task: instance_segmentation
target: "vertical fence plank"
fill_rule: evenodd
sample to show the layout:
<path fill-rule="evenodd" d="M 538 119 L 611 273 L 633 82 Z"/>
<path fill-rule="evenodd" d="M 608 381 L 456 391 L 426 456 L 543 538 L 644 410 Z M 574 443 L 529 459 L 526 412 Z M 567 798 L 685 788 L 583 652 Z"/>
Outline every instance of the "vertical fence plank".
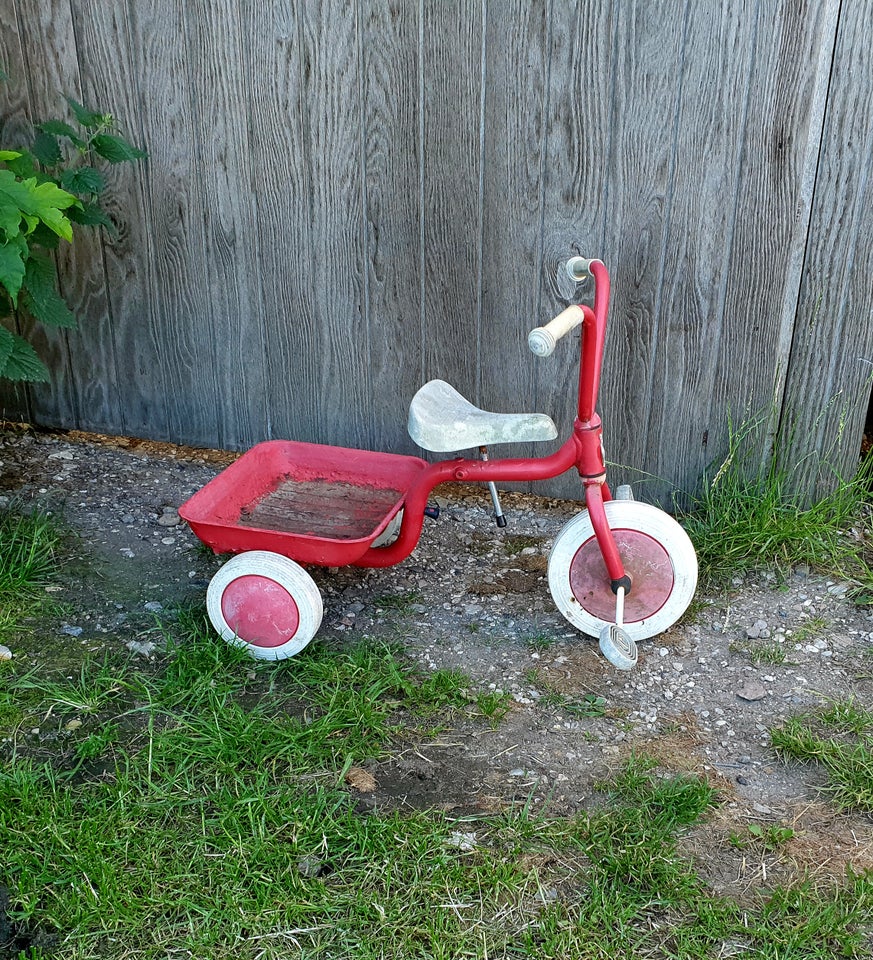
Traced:
<path fill-rule="evenodd" d="M 545 109 L 548 85 L 548 58 L 549 0 L 509 2 L 487 5 L 485 48 L 486 57 L 484 106 L 483 199 L 480 364 L 481 403 L 499 412 L 534 411 L 536 359 L 527 348 L 527 332 L 541 323 L 540 296 Z M 504 446 L 491 452 L 492 456 L 531 455 L 531 444 L 518 447 Z"/>
<path fill-rule="evenodd" d="M 303 6 L 304 93 L 308 112 L 308 162 L 310 166 L 312 191 L 311 234 L 316 321 L 321 331 L 320 343 L 307 360 L 316 366 L 320 386 L 316 425 L 318 436 L 328 443 L 358 447 L 367 447 L 370 433 L 369 338 L 364 292 L 365 273 L 361 141 L 362 112 L 357 10 L 356 0 L 312 0 Z"/>
<path fill-rule="evenodd" d="M 53 380 L 63 368 L 68 369 L 74 412 L 70 421 L 64 424 L 60 410 L 54 414 L 58 423 L 83 429 L 106 431 L 117 430 L 122 418 L 120 388 L 117 375 L 116 348 L 108 295 L 108 279 L 104 264 L 103 241 L 107 233 L 102 227 L 75 227 L 73 244 L 60 244 L 57 254 L 59 289 L 78 321 L 78 329 L 64 333 L 62 339 L 66 363 L 52 367 Z M 41 119 L 56 118 L 66 119 L 70 113 L 63 96 L 69 96 L 80 102 L 87 100 L 82 87 L 80 65 L 81 60 L 74 13 L 69 2 L 48 4 L 41 0 L 35 7 L 30 0 L 24 0 L 23 5 L 28 21 L 46 41 L 56 35 L 51 47 L 59 46 L 60 51 L 44 51 L 44 55 L 53 56 L 61 73 L 54 79 L 58 89 L 44 91 L 33 102 L 46 101 Z M 103 103 L 87 104 L 91 108 L 109 111 Z M 128 175 L 138 175 L 128 169 Z"/>
<path fill-rule="evenodd" d="M 319 436 L 318 410 L 323 389 L 316 357 L 321 348 L 323 332 L 316 319 L 311 215 L 311 175 L 306 154 L 311 146 L 307 127 L 310 105 L 306 102 L 299 4 L 291 0 L 264 5 L 247 0 L 243 6 L 243 34 L 246 39 L 247 62 L 258 65 L 252 72 L 249 131 L 252 159 L 251 176 L 245 188 L 254 193 L 257 213 L 257 233 L 253 240 L 258 249 L 265 345 L 267 436 L 292 437 L 302 440 L 327 439 Z"/>
<path fill-rule="evenodd" d="M 73 35 L 69 0 L 17 0 L 18 22 L 24 65 L 28 73 L 28 98 L 30 119 L 35 124 L 64 112 L 63 92 L 77 87 L 77 64 L 75 39 Z M 21 311 L 18 319 L 22 335 L 29 341 L 50 370 L 52 380 L 44 384 L 32 384 L 29 388 L 32 415 L 37 422 L 49 422 L 59 426 L 70 427 L 78 424 L 80 412 L 77 399 L 67 331 L 43 326 Z M 56 259 L 61 266 L 75 266 L 76 261 L 68 252 L 59 248 Z M 89 247 L 88 239 L 79 230 L 73 241 Z M 78 292 L 73 282 L 71 292 Z"/>
<path fill-rule="evenodd" d="M 205 321 L 209 315 L 215 344 L 215 432 L 222 447 L 241 450 L 263 438 L 267 432 L 264 326 L 261 297 L 257 240 L 256 195 L 252 187 L 247 104 L 251 101 L 249 64 L 238 4 L 217 4 L 202 0 L 194 0 L 187 8 L 191 70 L 191 108 L 196 176 L 203 188 L 202 225 L 207 284 L 200 316 Z"/>
<path fill-rule="evenodd" d="M 151 234 L 151 296 L 156 299 L 155 336 L 164 384 L 169 435 L 179 442 L 207 444 L 218 435 L 215 366 L 216 347 L 207 291 L 203 220 L 203 189 L 196 151 L 196 133 L 190 96 L 192 80 L 196 77 L 188 48 L 188 7 L 180 0 L 155 0 L 151 3 L 132 5 L 131 38 L 138 53 L 140 103 L 143 135 L 150 159 L 151 176 L 145 186 L 145 206 Z"/>
<path fill-rule="evenodd" d="M 722 411 L 710 411 L 710 391 L 724 325 L 721 296 L 733 267 L 730 258 L 734 230 L 742 143 L 748 107 L 748 92 L 757 37 L 757 15 L 726 3 L 717 11 L 700 4 L 690 5 L 674 160 L 675 171 L 669 214 L 669 227 L 660 272 L 658 339 L 653 346 L 650 406 L 637 426 L 646 435 L 645 469 L 659 479 L 642 485 L 647 497 L 668 500 L 673 490 L 690 491 L 696 486 L 712 447 L 719 448 L 726 424 Z"/>
<path fill-rule="evenodd" d="M 614 64 L 614 31 L 618 30 L 617 15 L 609 4 L 592 4 L 570 0 L 552 0 L 543 169 L 543 252 L 539 291 L 540 321 L 558 313 L 570 303 L 582 301 L 585 288 L 574 284 L 565 273 L 565 264 L 572 255 L 606 259 L 611 270 L 615 268 L 604 248 L 604 223 L 610 171 L 607 162 L 613 130 L 610 117 Z M 536 410 L 553 416 L 562 437 L 569 436 L 577 406 L 580 333 L 569 334 L 550 358 L 536 361 Z M 570 473 L 545 487 L 555 495 L 578 497 L 581 491 L 578 477 Z"/>
<path fill-rule="evenodd" d="M 870 399 L 873 376 L 873 323 L 870 318 L 870 305 L 873 300 L 873 226 L 871 219 L 871 180 L 873 176 L 873 130 L 869 122 L 869 105 L 873 96 L 873 5 L 845 2 L 841 9 L 829 94 L 828 108 L 788 374 L 781 436 L 783 459 L 796 474 L 794 484 L 810 495 L 821 495 L 832 489 L 835 474 L 849 479 L 856 469 L 859 444 Z"/>
<path fill-rule="evenodd" d="M 107 172 L 107 191 L 101 199 L 117 228 L 103 235 L 103 266 L 105 274 L 109 332 L 115 351 L 120 410 L 118 423 L 105 429 L 112 432 L 165 440 L 172 436 L 167 417 L 168 386 L 163 359 L 166 348 L 157 318 L 160 307 L 151 284 L 153 246 L 157 243 L 145 198 L 151 179 L 163 177 L 161 167 L 154 168 L 150 159 L 133 167 L 126 165 L 111 166 Z M 128 0 L 75 0 L 73 6 L 83 100 L 113 114 L 127 136 L 145 150 L 152 150 L 141 123 L 140 96 L 141 71 L 137 47 L 133 44 Z"/>
<path fill-rule="evenodd" d="M 483 0 L 464 0 L 453 6 L 434 0 L 423 0 L 423 17 L 421 29 L 423 143 L 422 330 L 423 379 L 444 378 L 475 402 L 478 398 L 481 211 L 480 186 Z"/>
<path fill-rule="evenodd" d="M 422 211 L 420 205 L 420 106 L 417 95 L 419 82 L 419 10 L 413 3 L 395 4 L 385 0 L 361 0 L 363 61 L 362 70 L 365 146 L 363 160 L 365 171 L 369 331 L 371 340 L 370 361 L 371 404 L 374 448 L 412 453 L 417 449 L 406 434 L 406 407 L 421 383 L 421 349 L 420 308 L 421 262 L 419 243 Z"/>
<path fill-rule="evenodd" d="M 0 18 L 0 67 L 7 75 L 9 79 L 0 82 L 0 148 L 8 149 L 23 142 L 30 128 L 28 114 L 27 75 L 18 27 L 15 3 L 11 1 L 7 15 Z M 31 419 L 28 389 L 22 384 L 15 384 L 0 378 L 0 418 L 16 421 Z M 18 332 L 18 326 L 14 315 L 0 320 L 13 331 Z"/>
<path fill-rule="evenodd" d="M 819 154 L 827 88 L 833 52 L 838 0 L 810 0 L 804 3 L 761 4 L 759 34 L 742 145 L 743 163 L 736 193 L 738 209 L 723 305 L 724 325 L 712 382 L 710 435 L 725 435 L 724 422 L 729 410 L 735 421 L 748 417 L 763 417 L 766 425 L 775 424 L 782 399 L 809 220 L 816 163 Z M 758 449 L 749 449 L 750 464 L 766 461 L 771 452 L 772 433 L 762 428 Z"/>
<path fill-rule="evenodd" d="M 604 384 L 601 400 L 607 454 L 611 460 L 633 468 L 628 478 L 638 482 L 637 470 L 646 470 L 646 425 L 653 398 L 661 386 L 655 382 L 652 361 L 660 335 L 661 275 L 665 246 L 670 228 L 670 212 L 675 188 L 681 67 L 684 55 L 687 5 L 683 0 L 659 0 L 653 3 L 616 6 L 615 56 L 606 191 L 603 258 L 612 268 L 613 289 L 610 331 L 604 365 Z M 620 467 L 613 472 L 613 480 L 623 479 L 624 470 Z"/>

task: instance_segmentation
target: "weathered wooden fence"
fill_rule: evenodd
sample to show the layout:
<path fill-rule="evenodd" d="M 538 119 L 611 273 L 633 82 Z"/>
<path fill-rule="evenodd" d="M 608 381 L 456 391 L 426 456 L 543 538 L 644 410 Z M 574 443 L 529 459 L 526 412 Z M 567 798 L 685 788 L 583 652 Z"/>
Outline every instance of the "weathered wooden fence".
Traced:
<path fill-rule="evenodd" d="M 43 423 L 234 449 L 277 436 L 403 451 L 414 449 L 405 434 L 405 406 L 423 380 L 440 376 L 486 407 L 550 412 L 565 429 L 572 418 L 576 350 L 563 346 L 552 361 L 538 361 L 526 351 L 526 331 L 560 310 L 573 292 L 560 268 L 573 253 L 602 256 L 613 272 L 614 297 L 602 402 L 610 459 L 652 476 L 648 496 L 696 488 L 705 467 L 725 451 L 728 414 L 765 413 L 770 434 L 781 423 L 792 436 L 794 461 L 825 451 L 839 470 L 851 470 L 869 400 L 873 353 L 873 224 L 869 184 L 873 143 L 873 4 L 859 0 L 257 0 L 0 0 L 0 62 L 11 77 L 2 87 L 0 143 L 11 147 L 28 123 L 64 112 L 62 92 L 117 116 L 150 157 L 139 169 L 114 169 L 109 203 L 120 228 L 116 237 L 82 238 L 61 263 L 63 288 L 82 322 L 79 333 L 33 336 L 52 369 L 53 385 L 0 395 L 4 414 Z M 540 490 L 573 496 L 578 484 L 568 477 Z"/>

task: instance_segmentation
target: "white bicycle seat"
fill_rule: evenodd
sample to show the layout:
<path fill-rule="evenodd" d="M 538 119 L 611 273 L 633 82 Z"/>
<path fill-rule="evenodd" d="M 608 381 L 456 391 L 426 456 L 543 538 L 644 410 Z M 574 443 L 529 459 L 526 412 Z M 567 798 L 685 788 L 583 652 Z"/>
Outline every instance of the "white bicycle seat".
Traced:
<path fill-rule="evenodd" d="M 558 435 L 556 426 L 549 416 L 537 413 L 501 414 L 485 411 L 473 405 L 448 383 L 441 380 L 432 380 L 419 389 L 409 405 L 408 433 L 420 447 L 433 452 L 447 452 L 502 443 L 554 440 Z"/>

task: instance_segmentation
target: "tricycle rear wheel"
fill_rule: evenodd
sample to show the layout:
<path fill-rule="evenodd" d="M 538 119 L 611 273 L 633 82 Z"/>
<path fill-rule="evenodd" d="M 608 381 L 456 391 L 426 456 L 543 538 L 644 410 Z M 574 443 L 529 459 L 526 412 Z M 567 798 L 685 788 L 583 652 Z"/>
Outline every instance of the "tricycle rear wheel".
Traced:
<path fill-rule="evenodd" d="M 324 613 L 321 595 L 311 576 L 296 562 L 278 554 L 267 551 L 249 551 L 231 558 L 212 578 L 207 591 L 207 611 L 214 628 L 226 642 L 244 649 L 255 659 L 278 660 L 294 656 L 308 644 L 319 628 Z"/>

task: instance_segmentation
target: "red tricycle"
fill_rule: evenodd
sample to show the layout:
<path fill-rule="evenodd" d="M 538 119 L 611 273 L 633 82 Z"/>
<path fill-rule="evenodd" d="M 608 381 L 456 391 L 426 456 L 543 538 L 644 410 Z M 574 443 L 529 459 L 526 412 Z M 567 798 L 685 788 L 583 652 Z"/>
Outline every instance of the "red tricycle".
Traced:
<path fill-rule="evenodd" d="M 193 496 L 179 510 L 196 535 L 217 553 L 235 553 L 212 578 L 206 596 L 210 620 L 222 638 L 262 659 L 287 659 L 302 650 L 318 630 L 323 614 L 321 594 L 304 565 L 383 567 L 399 563 L 412 553 L 421 534 L 430 492 L 448 480 L 488 483 L 498 525 L 505 525 L 495 483 L 549 479 L 576 467 L 583 484 L 585 508 L 558 533 L 550 554 L 547 579 L 557 608 L 579 631 L 599 638 L 603 654 L 614 666 L 629 670 L 637 661 L 636 641 L 655 636 L 676 622 L 690 604 L 697 582 L 697 558 L 687 534 L 675 520 L 654 506 L 634 501 L 629 488 L 619 488 L 614 499 L 607 484 L 601 421 L 596 410 L 609 303 L 609 275 L 602 261 L 573 257 L 565 267 L 577 283 L 590 275 L 594 282 L 593 307 L 573 304 L 527 337 L 531 351 L 540 357 L 551 355 L 559 338 L 582 325 L 578 409 L 571 436 L 551 456 L 489 460 L 487 449 L 498 443 L 553 441 L 558 432 L 551 418 L 543 414 L 500 414 L 478 409 L 445 381 L 431 380 L 414 395 L 409 408 L 408 432 L 425 451 L 444 453 L 478 448 L 480 458 L 452 458 L 431 463 L 417 457 L 279 440 L 257 444 Z"/>

